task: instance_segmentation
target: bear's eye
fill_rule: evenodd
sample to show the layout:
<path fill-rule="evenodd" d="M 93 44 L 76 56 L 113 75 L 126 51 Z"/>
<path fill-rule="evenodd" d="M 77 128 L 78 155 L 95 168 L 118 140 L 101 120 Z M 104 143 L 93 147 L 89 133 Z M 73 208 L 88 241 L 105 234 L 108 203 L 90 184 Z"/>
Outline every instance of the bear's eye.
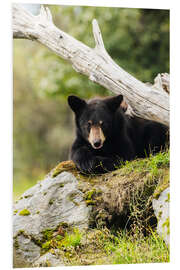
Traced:
<path fill-rule="evenodd" d="M 90 119 L 88 122 L 88 123 L 89 128 L 92 124 L 92 121 Z"/>
<path fill-rule="evenodd" d="M 100 119 L 99 124 L 102 125 L 103 123 L 102 119 L 101 121 Z"/>

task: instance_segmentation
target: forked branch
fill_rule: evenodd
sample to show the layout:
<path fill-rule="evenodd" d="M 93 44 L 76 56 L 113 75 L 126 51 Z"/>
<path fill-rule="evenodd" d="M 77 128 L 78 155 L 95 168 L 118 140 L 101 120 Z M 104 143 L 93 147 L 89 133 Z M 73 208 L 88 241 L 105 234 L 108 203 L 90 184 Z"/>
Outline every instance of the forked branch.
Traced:
<path fill-rule="evenodd" d="M 69 61 L 77 72 L 81 73 L 89 77 L 89 79 L 103 86 L 116 94 L 122 94 L 125 98 L 126 101 L 132 109 L 132 113 L 143 118 L 157 121 L 168 126 L 169 124 L 169 98 L 168 91 L 164 91 L 163 83 L 153 86 L 153 87 L 141 82 L 125 71 L 114 62 L 107 52 L 104 45 L 100 29 L 96 20 L 93 20 L 93 32 L 96 45 L 95 48 L 91 48 L 82 43 L 56 27 L 53 22 L 50 10 L 42 6 L 39 16 L 34 16 L 17 4 L 13 4 L 13 38 L 23 38 L 35 40 L 43 44 L 59 56 Z M 164 81 L 168 82 L 167 77 Z M 165 89 L 169 89 L 169 85 Z"/>

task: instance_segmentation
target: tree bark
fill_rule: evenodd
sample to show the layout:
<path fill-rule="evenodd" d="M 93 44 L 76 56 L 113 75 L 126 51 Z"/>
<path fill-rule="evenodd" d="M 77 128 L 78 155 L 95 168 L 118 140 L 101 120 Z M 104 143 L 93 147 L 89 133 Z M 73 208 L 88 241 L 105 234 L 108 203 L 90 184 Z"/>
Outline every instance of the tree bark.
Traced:
<path fill-rule="evenodd" d="M 150 86 L 140 81 L 125 71 L 114 62 L 105 49 L 100 30 L 97 21 L 93 19 L 93 32 L 96 45 L 95 48 L 91 48 L 82 43 L 56 27 L 53 23 L 51 14 L 48 8 L 41 7 L 40 15 L 36 16 L 31 14 L 18 4 L 13 4 L 13 38 L 24 38 L 38 41 L 43 44 L 55 53 L 70 62 L 76 71 L 89 77 L 90 80 L 103 86 L 116 94 L 122 94 L 132 109 L 131 113 L 142 118 L 156 121 L 169 126 L 169 76 L 162 80 L 163 76 L 159 74 L 162 84 L 155 82 L 155 86 Z M 168 85 L 164 88 L 163 85 Z"/>

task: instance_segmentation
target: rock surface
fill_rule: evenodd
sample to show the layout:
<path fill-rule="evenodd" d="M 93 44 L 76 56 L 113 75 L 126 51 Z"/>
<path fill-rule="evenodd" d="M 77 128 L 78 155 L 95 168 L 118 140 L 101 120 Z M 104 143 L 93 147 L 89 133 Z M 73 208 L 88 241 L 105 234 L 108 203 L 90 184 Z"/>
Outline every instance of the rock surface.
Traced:
<path fill-rule="evenodd" d="M 20 199 L 20 200 L 15 203 L 14 207 L 13 226 L 14 248 L 14 267 L 24 267 L 33 265 L 40 258 L 41 246 L 41 240 L 42 242 L 45 230 L 57 230 L 60 224 L 65 223 L 69 226 L 74 226 L 82 229 L 88 227 L 88 223 L 90 207 L 88 207 L 83 199 L 83 193 L 78 188 L 78 182 L 72 174 L 67 172 L 64 172 L 52 178 L 50 174 L 43 180 L 25 192 Z M 58 265 L 62 265 L 61 261 Z"/>
<path fill-rule="evenodd" d="M 49 267 L 64 266 L 64 265 L 63 261 L 60 261 L 59 255 L 57 251 L 57 254 L 53 254 L 49 252 L 45 253 L 47 254 L 42 255 L 39 259 L 34 262 L 36 263 L 33 263 L 33 267 Z"/>
<path fill-rule="evenodd" d="M 72 247 L 72 243 L 64 251 L 63 241 L 67 241 L 68 237 L 77 229 L 74 228 L 82 229 L 86 234 L 86 227 L 89 231 L 93 228 L 102 228 L 105 226 L 113 226 L 122 227 L 132 220 L 135 223 L 137 219 L 138 226 L 146 220 L 148 214 L 152 218 L 152 205 L 149 200 L 150 196 L 158 199 L 153 201 L 153 205 L 155 213 L 158 219 L 158 233 L 163 236 L 162 230 L 166 232 L 165 240 L 168 246 L 169 240 L 169 221 L 168 217 L 169 195 L 169 190 L 162 192 L 168 181 L 163 182 L 168 178 L 167 169 L 159 171 L 159 178 L 163 180 L 161 185 L 157 187 L 157 178 L 152 176 L 149 172 L 149 160 L 143 160 L 143 169 L 145 173 L 140 172 L 138 161 L 132 161 L 130 165 L 125 166 L 107 174 L 90 176 L 80 174 L 72 161 L 67 161 L 59 163 L 47 177 L 25 192 L 18 201 L 14 204 L 13 228 L 14 244 L 14 267 L 39 267 L 68 265 L 67 254 Z M 155 189 L 156 196 L 152 193 Z"/>
<path fill-rule="evenodd" d="M 157 231 L 159 235 L 163 238 L 167 246 L 169 246 L 170 242 L 170 238 L 169 217 L 170 219 L 169 213 L 170 195 L 170 188 L 166 188 L 160 195 L 158 199 L 153 199 L 152 204 L 153 204 L 153 208 L 158 221 L 157 227 Z"/>

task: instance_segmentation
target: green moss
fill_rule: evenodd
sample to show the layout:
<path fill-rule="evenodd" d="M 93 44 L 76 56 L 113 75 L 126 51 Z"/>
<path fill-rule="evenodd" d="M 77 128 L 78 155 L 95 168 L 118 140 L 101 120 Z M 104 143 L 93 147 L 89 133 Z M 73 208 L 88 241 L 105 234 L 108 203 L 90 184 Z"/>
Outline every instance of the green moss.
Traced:
<path fill-rule="evenodd" d="M 75 164 L 71 161 L 65 161 L 60 163 L 55 167 L 55 168 L 52 173 L 52 176 L 53 178 L 60 174 L 62 172 L 67 171 L 72 172 L 76 172 L 77 169 L 76 168 Z"/>
<path fill-rule="evenodd" d="M 162 211 L 159 211 L 158 215 L 158 219 L 160 219 L 162 215 Z"/>
<path fill-rule="evenodd" d="M 43 231 L 42 230 L 43 237 L 43 241 L 47 241 L 48 239 L 48 241 L 52 239 L 53 234 L 55 230 L 51 229 L 47 229 Z"/>
<path fill-rule="evenodd" d="M 94 194 L 95 196 L 96 192 L 96 189 L 92 189 L 92 190 L 87 191 L 85 195 L 85 200 L 91 200 Z"/>
<path fill-rule="evenodd" d="M 14 243 L 13 244 L 16 249 L 17 249 L 19 248 L 19 244 L 17 239 L 18 238 L 14 239 Z"/>
<path fill-rule="evenodd" d="M 19 214 L 19 215 L 23 216 L 27 216 L 30 215 L 30 211 L 28 209 L 24 209 L 20 211 Z"/>
<path fill-rule="evenodd" d="M 48 241 L 42 244 L 42 249 L 46 251 L 50 249 L 51 243 L 51 241 Z"/>
<path fill-rule="evenodd" d="M 74 228 L 72 233 L 68 233 L 66 232 L 64 237 L 59 240 L 61 241 L 58 241 L 57 246 L 59 249 L 68 248 L 74 247 L 75 249 L 78 246 L 80 246 L 82 235 L 82 233 L 77 229 L 79 228 Z"/>
<path fill-rule="evenodd" d="M 164 201 L 167 202 L 169 203 L 170 201 L 170 193 L 167 194 L 167 199 Z"/>
<path fill-rule="evenodd" d="M 72 202 L 77 206 L 79 206 L 79 203 L 75 200 L 77 195 L 78 195 L 76 191 L 75 193 L 71 193 L 68 197 L 68 200 Z"/>
<path fill-rule="evenodd" d="M 158 199 L 160 195 L 165 189 L 169 187 L 169 170 L 166 170 L 163 176 L 160 180 L 154 192 L 153 197 L 153 198 Z"/>
<path fill-rule="evenodd" d="M 57 241 L 59 241 L 63 239 L 63 236 L 61 235 L 57 235 L 56 238 Z"/>
<path fill-rule="evenodd" d="M 169 216 L 163 224 L 162 227 L 166 227 L 167 229 L 167 233 L 169 236 L 170 232 L 170 221 Z"/>
<path fill-rule="evenodd" d="M 25 195 L 24 197 L 25 199 L 29 198 L 33 196 L 32 194 L 28 195 Z"/>
<path fill-rule="evenodd" d="M 49 250 L 53 253 L 54 253 L 53 249 L 56 248 L 63 249 L 61 250 L 66 249 L 70 247 L 76 247 L 80 244 L 81 234 L 78 229 L 70 229 L 71 232 L 68 232 L 69 227 L 67 223 L 63 222 L 62 222 L 54 229 L 47 229 L 42 232 L 43 236 L 42 240 L 37 244 L 39 245 L 40 243 L 41 249 L 42 247 L 41 254 L 43 254 Z M 58 233 L 60 233 L 61 230 L 61 233 L 64 232 L 62 235 Z"/>
<path fill-rule="evenodd" d="M 125 173 L 136 172 L 142 172 L 142 171 L 147 173 L 147 172 L 152 174 L 153 176 L 157 176 L 159 173 L 159 169 L 162 168 L 169 168 L 169 151 L 167 152 L 159 152 L 158 154 L 154 155 L 150 155 L 150 157 L 142 159 L 138 159 L 131 161 L 126 161 L 126 163 L 120 167 L 125 171 Z"/>
<path fill-rule="evenodd" d="M 18 234 L 25 234 L 25 231 L 21 229 L 22 230 L 19 230 Z"/>
<path fill-rule="evenodd" d="M 102 191 L 100 190 L 98 190 L 94 188 L 85 192 L 84 197 L 85 200 L 87 205 L 96 205 L 97 201 L 100 201 L 101 199 Z"/>
<path fill-rule="evenodd" d="M 52 205 L 54 203 L 54 199 L 50 199 L 49 204 L 50 205 Z"/>
<path fill-rule="evenodd" d="M 86 204 L 89 205 L 95 205 L 97 203 L 95 201 L 91 200 L 86 200 Z"/>
<path fill-rule="evenodd" d="M 41 248 L 42 246 L 42 240 L 35 238 L 31 236 L 31 240 L 38 246 Z"/>

